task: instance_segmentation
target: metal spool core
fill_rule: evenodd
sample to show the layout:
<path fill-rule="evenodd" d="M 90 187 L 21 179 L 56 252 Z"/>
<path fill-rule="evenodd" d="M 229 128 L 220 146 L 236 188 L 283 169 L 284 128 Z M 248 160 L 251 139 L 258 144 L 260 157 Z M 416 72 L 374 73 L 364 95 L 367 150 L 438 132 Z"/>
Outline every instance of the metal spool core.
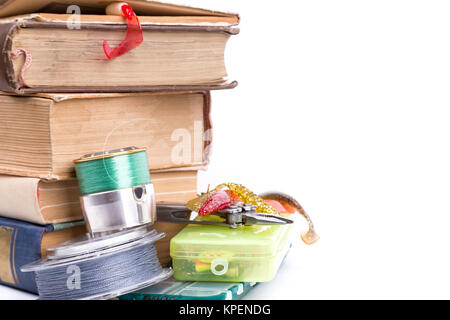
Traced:
<path fill-rule="evenodd" d="M 141 185 L 130 188 L 85 195 L 80 198 L 83 213 L 87 228 L 90 233 L 95 233 L 126 229 L 146 224 L 153 224 L 156 220 L 156 204 L 153 184 Z"/>

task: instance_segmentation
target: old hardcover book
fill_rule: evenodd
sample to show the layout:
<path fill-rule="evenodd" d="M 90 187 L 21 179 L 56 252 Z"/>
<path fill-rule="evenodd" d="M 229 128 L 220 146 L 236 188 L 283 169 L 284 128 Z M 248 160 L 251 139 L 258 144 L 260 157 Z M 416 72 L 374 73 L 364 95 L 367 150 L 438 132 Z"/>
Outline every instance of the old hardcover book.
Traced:
<path fill-rule="evenodd" d="M 81 211 L 79 198 L 80 194 L 76 179 L 63 180 L 59 181 L 49 181 L 32 178 L 1 175 L 0 178 L 0 216 L 24 221 L 41 225 L 61 223 L 82 220 L 83 216 Z M 176 171 L 172 172 L 165 172 L 151 173 L 151 181 L 155 189 L 156 202 L 173 202 L 184 203 L 196 196 L 197 184 L 197 171 Z"/>
<path fill-rule="evenodd" d="M 41 6 L 28 0 L 19 1 L 14 5 L 7 2 L 0 9 L 0 16 L 4 16 L 6 12 L 18 14 L 28 12 L 34 8 L 43 12 L 4 18 L 0 19 L 0 42 L 1 46 L 0 73 L 0 90 L 20 94 L 43 92 L 125 92 L 173 90 L 209 90 L 235 87 L 236 83 L 229 81 L 224 60 L 224 52 L 229 36 L 238 33 L 239 16 L 232 14 L 228 14 L 212 11 L 201 11 L 178 6 L 160 4 L 156 2 L 138 1 L 129 2 L 138 13 L 143 32 L 144 41 L 138 47 L 115 59 L 109 61 L 103 51 L 103 40 L 114 47 L 123 40 L 127 25 L 123 17 L 105 14 L 105 7 L 109 1 L 93 1 L 94 7 L 81 7 L 79 15 L 66 14 L 64 10 L 70 4 L 86 5 L 88 1 L 58 1 L 59 5 L 47 6 L 41 0 Z M 16 56 L 16 50 L 26 51 L 30 59 L 25 63 L 26 55 Z"/>
<path fill-rule="evenodd" d="M 202 168 L 208 163 L 211 124 L 209 119 L 210 97 L 208 92 L 203 93 L 174 93 L 170 94 L 152 93 L 128 94 L 89 94 L 43 95 L 31 97 L 0 95 L 0 174 L 17 175 L 52 180 L 60 180 L 75 177 L 73 160 L 89 153 L 126 147 L 132 145 L 147 148 L 150 170 L 184 169 L 191 170 Z"/>
<path fill-rule="evenodd" d="M 25 290 L 30 292 L 37 293 L 37 290 L 34 272 L 24 273 L 20 271 L 20 267 L 24 265 L 38 260 L 46 256 L 46 248 L 50 248 L 55 246 L 59 243 L 72 239 L 86 233 L 85 227 L 81 222 L 77 223 L 72 223 L 41 226 L 18 220 L 5 218 L 0 217 L 0 284 L 6 285 Z"/>

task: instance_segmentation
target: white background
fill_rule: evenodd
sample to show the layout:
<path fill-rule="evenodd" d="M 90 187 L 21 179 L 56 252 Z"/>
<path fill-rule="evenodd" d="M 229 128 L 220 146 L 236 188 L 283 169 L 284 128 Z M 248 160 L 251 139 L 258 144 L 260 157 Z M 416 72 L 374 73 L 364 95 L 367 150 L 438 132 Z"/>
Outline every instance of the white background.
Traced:
<path fill-rule="evenodd" d="M 241 14 L 241 33 L 230 40 L 227 55 L 229 71 L 232 78 L 239 80 L 238 89 L 213 93 L 214 151 L 209 172 L 201 174 L 201 190 L 225 181 L 240 182 L 256 192 L 275 189 L 294 195 L 311 215 L 321 237 L 318 243 L 309 247 L 299 241 L 273 283 L 262 285 L 249 294 L 248 298 L 326 298 L 450 298 L 450 125 L 450 1 L 359 1 L 247 1 L 227 0 L 226 5 Z"/>
<path fill-rule="evenodd" d="M 450 236 L 448 230 L 450 226 L 450 154 L 449 150 L 450 128 L 450 1 L 383 0 L 327 1 L 266 1 L 191 1 L 208 7 L 217 2 L 241 14 L 241 33 L 230 40 L 227 52 L 227 64 L 231 78 L 240 81 L 237 89 L 213 93 L 214 150 L 209 171 L 200 173 L 200 191 L 223 182 L 239 182 L 256 192 L 276 189 L 294 195 L 311 215 L 321 238 L 317 244 L 307 247 L 299 238 L 275 280 L 258 286 L 246 297 L 256 299 L 287 299 L 450 298 Z M 0 291 L 0 298 L 12 298 L 9 290 Z"/>

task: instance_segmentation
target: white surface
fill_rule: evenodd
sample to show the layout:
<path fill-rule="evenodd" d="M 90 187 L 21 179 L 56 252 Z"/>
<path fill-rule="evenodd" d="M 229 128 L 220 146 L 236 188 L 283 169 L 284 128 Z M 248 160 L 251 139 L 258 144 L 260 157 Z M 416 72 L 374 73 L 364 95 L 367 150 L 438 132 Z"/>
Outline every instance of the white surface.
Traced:
<path fill-rule="evenodd" d="M 241 33 L 230 41 L 227 55 L 230 74 L 239 81 L 238 89 L 213 93 L 214 150 L 209 171 L 201 174 L 201 189 L 227 181 L 240 182 L 256 192 L 277 189 L 294 195 L 311 215 L 321 237 L 317 244 L 309 247 L 299 242 L 288 258 L 276 280 L 256 288 L 248 297 L 257 298 L 450 298 L 450 232 L 450 151 L 449 147 L 450 133 L 450 1 L 383 0 L 375 1 L 246 1 L 228 0 L 227 5 L 242 14 Z"/>
<path fill-rule="evenodd" d="M 37 299 L 37 296 L 32 294 L 11 288 L 6 286 L 0 285 L 0 300 L 33 300 Z"/>
<path fill-rule="evenodd" d="M 227 0 L 227 7 L 242 14 L 241 34 L 231 39 L 227 55 L 230 74 L 241 83 L 236 90 L 213 92 L 214 151 L 209 171 L 201 174 L 200 189 L 227 181 L 240 182 L 256 192 L 274 189 L 284 191 L 296 197 L 310 213 L 322 238 L 317 244 L 309 247 L 298 241 L 274 281 L 257 286 L 247 297 L 256 299 L 323 298 L 450 298 L 450 259 L 449 255 L 450 233 L 450 165 L 450 18 L 450 2 L 416 0 L 342 1 L 329 0 L 315 1 L 249 1 Z M 14 298 L 10 290 L 0 289 L 0 298 Z"/>

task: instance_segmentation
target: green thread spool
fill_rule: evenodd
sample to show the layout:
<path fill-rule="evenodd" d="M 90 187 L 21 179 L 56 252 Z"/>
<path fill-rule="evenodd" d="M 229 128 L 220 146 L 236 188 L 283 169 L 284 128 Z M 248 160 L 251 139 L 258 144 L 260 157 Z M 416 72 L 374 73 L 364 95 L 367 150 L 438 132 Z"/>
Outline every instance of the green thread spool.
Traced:
<path fill-rule="evenodd" d="M 83 195 L 128 188 L 143 185 L 150 184 L 150 176 L 146 151 L 147 150 L 134 147 L 129 147 L 116 150 L 91 154 L 74 161 L 76 173 L 79 181 L 79 185 L 82 196 Z"/>

